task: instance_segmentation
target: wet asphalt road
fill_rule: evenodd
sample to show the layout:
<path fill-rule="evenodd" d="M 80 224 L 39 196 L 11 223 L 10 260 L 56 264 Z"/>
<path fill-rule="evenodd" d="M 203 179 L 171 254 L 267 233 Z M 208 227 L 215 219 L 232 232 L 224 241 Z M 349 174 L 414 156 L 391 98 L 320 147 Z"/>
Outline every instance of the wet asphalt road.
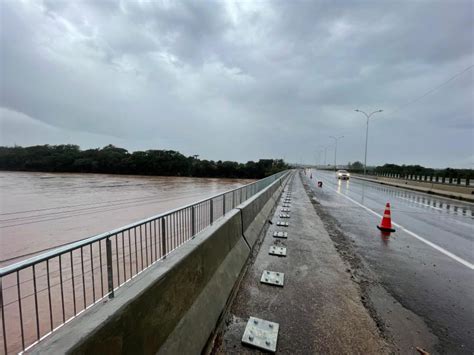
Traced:
<path fill-rule="evenodd" d="M 313 171 L 311 180 L 306 176 L 321 206 L 335 219 L 346 236 L 353 240 L 357 252 L 377 276 L 386 290 L 405 307 L 421 317 L 440 341 L 440 352 L 474 353 L 474 205 L 462 202 L 360 180 L 338 181 L 333 172 Z M 381 218 L 373 213 L 383 215 L 385 202 L 391 202 L 392 222 L 396 223 L 396 232 L 384 238 L 376 227 Z M 318 180 L 323 181 L 323 188 L 315 187 Z"/>

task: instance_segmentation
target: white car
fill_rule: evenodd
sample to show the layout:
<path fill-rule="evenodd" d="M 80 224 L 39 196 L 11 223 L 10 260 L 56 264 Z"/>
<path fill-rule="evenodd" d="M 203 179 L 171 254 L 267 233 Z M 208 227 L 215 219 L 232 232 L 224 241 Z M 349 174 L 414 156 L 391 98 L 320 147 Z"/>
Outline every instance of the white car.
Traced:
<path fill-rule="evenodd" d="M 348 180 L 350 177 L 350 173 L 345 170 L 338 170 L 336 173 L 337 179 Z"/>

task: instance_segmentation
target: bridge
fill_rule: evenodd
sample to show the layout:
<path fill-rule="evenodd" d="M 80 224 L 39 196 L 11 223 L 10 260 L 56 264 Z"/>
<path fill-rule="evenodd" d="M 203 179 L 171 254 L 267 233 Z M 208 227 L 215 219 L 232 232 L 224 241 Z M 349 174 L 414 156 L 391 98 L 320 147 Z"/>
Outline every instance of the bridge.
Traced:
<path fill-rule="evenodd" d="M 473 279 L 472 228 L 472 203 L 400 188 L 400 177 L 369 178 L 358 177 L 345 181 L 335 179 L 334 172 L 300 169 L 280 173 L 248 185 L 136 223 L 56 249 L 1 269 L 2 347 L 5 353 L 159 353 L 163 354 L 250 353 L 260 350 L 282 353 L 356 353 L 473 352 L 474 346 L 470 332 L 473 327 L 474 284 Z M 376 228 L 387 201 L 392 202 L 395 233 L 383 236 Z"/>

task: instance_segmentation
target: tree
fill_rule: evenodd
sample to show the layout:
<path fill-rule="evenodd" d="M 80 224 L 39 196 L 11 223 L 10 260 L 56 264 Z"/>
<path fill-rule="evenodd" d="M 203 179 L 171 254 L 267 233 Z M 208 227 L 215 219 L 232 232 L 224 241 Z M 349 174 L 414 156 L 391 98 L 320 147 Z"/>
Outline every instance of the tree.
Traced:
<path fill-rule="evenodd" d="M 82 150 L 76 145 L 41 145 L 28 147 L 0 147 L 0 170 L 33 171 L 64 172 L 131 174 L 181 176 L 220 177 L 237 178 L 253 178 L 258 179 L 289 168 L 283 160 L 263 159 L 256 162 L 251 161 L 244 164 L 230 161 L 218 162 L 198 159 L 199 155 L 187 157 L 177 151 L 169 150 L 156 150 L 138 151 L 130 153 L 125 149 L 111 145 L 107 145 L 102 148 Z"/>
<path fill-rule="evenodd" d="M 348 168 L 350 171 L 357 172 L 362 172 L 364 168 L 364 166 L 361 162 L 357 161 L 351 164 L 351 163 L 348 164 Z"/>

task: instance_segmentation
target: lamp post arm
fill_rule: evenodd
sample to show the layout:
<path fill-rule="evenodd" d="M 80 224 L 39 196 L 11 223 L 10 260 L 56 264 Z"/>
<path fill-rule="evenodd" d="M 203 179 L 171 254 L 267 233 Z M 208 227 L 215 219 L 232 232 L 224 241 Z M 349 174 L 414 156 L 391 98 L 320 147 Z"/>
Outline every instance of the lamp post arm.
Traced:
<path fill-rule="evenodd" d="M 368 143 L 368 139 L 369 123 L 370 117 L 376 113 L 383 112 L 383 110 L 378 110 L 371 112 L 373 113 L 368 114 L 361 110 L 357 109 L 354 111 L 362 113 L 365 115 L 367 119 L 366 124 L 366 139 L 365 146 L 364 165 L 364 175 L 366 175 L 367 161 L 367 155 Z"/>

